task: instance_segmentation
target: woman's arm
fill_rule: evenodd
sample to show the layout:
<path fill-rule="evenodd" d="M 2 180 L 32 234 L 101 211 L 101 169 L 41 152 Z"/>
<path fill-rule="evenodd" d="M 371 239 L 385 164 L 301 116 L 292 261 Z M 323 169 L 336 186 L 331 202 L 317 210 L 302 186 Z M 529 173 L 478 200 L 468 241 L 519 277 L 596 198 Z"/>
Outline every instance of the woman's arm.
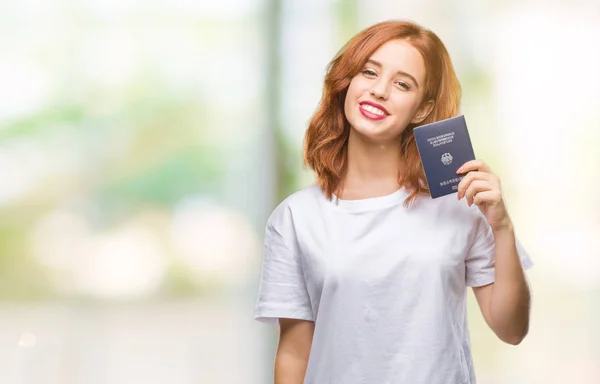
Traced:
<path fill-rule="evenodd" d="M 493 233 L 495 246 L 494 256 L 495 262 L 495 282 L 485 286 L 474 288 L 474 292 L 486 322 L 498 336 L 501 340 L 514 345 L 519 344 L 528 333 L 529 325 L 530 301 L 530 292 L 516 247 L 516 240 L 512 222 L 505 205 L 499 179 L 482 160 L 471 160 L 458 169 L 457 174 L 467 173 L 458 186 L 458 199 L 466 198 L 469 206 L 476 204 L 485 217 Z"/>
<path fill-rule="evenodd" d="M 279 318 L 280 330 L 279 341 L 275 358 L 274 371 L 275 384 L 303 384 L 304 380 L 314 332 L 314 322 L 305 320 L 287 319 Z"/>
<path fill-rule="evenodd" d="M 507 227 L 494 230 L 495 246 L 495 282 L 489 285 L 472 288 L 486 322 L 494 332 L 502 341 L 514 345 L 519 344 L 528 333 L 530 312 L 530 291 L 516 248 L 516 242 L 514 232 L 510 223 Z"/>

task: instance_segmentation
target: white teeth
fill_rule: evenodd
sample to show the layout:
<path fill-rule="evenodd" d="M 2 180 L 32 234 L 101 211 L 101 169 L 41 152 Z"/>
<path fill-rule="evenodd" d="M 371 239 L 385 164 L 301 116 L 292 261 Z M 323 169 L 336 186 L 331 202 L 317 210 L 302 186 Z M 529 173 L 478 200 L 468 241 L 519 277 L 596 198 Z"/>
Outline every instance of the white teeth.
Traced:
<path fill-rule="evenodd" d="M 381 110 L 377 108 L 370 105 L 363 104 L 362 107 L 364 109 L 367 111 L 381 116 L 385 116 L 387 114 Z"/>

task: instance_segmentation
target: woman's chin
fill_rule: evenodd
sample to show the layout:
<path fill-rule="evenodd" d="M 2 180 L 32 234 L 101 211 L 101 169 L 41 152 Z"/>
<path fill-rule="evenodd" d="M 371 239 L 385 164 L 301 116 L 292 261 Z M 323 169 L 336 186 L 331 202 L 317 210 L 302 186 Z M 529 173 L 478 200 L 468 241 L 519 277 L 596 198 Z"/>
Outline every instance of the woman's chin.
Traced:
<path fill-rule="evenodd" d="M 353 132 L 361 141 L 381 143 L 386 142 L 392 141 L 399 135 L 395 135 L 391 130 L 380 127 L 359 126 L 351 128 L 351 133 Z"/>

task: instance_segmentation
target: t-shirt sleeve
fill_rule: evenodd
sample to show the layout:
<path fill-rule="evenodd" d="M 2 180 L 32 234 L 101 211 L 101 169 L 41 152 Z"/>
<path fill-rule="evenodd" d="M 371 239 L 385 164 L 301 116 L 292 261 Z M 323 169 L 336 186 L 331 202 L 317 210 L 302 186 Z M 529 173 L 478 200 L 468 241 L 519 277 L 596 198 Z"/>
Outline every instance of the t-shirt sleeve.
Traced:
<path fill-rule="evenodd" d="M 259 321 L 270 324 L 277 324 L 279 318 L 290 318 L 304 320 L 314 320 L 309 296 L 307 290 L 300 259 L 282 236 L 272 225 L 268 224 L 265 231 L 262 268 L 255 308 L 254 318 Z"/>
<path fill-rule="evenodd" d="M 484 216 L 482 214 L 477 217 L 475 237 L 469 250 L 466 260 L 466 285 L 472 287 L 477 287 L 489 284 L 495 282 L 495 260 L 494 256 L 495 246 L 495 242 L 492 230 Z M 533 264 L 527 252 L 520 242 L 516 237 L 516 246 L 522 267 L 526 270 L 532 267 Z"/>

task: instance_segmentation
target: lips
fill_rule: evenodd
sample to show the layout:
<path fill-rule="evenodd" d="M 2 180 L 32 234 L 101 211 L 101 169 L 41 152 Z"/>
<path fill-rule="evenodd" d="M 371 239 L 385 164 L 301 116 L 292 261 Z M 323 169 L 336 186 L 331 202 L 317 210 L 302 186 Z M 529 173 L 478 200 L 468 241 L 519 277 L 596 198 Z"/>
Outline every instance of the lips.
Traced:
<path fill-rule="evenodd" d="M 382 120 L 386 118 L 390 113 L 382 106 L 376 103 L 368 101 L 364 101 L 359 104 L 359 109 L 362 115 L 371 120 Z"/>

